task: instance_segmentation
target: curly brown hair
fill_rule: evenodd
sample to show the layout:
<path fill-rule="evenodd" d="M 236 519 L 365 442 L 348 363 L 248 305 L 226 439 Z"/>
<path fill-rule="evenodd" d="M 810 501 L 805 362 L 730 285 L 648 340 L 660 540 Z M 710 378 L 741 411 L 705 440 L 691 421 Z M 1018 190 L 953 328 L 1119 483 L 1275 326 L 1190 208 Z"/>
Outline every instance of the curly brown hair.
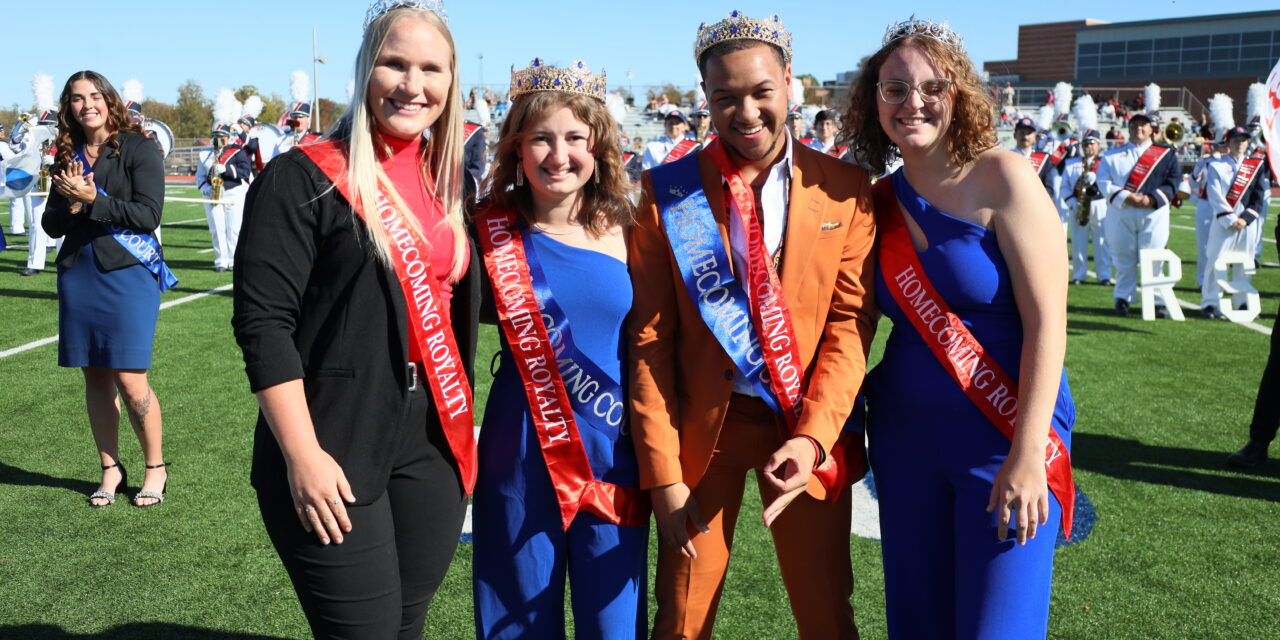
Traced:
<path fill-rule="evenodd" d="M 128 114 L 121 98 L 109 81 L 103 75 L 91 70 L 82 70 L 71 75 L 65 83 L 59 99 L 58 131 L 55 143 L 56 147 L 56 164 L 60 167 L 65 167 L 70 164 L 76 146 L 84 144 L 86 139 L 83 129 L 72 113 L 71 104 L 72 85 L 79 80 L 89 80 L 102 95 L 108 107 L 107 128 L 109 133 L 108 142 L 110 148 L 118 152 L 119 146 L 117 135 L 121 132 L 129 132 L 143 134 L 143 130 Z"/>
<path fill-rule="evenodd" d="M 591 133 L 591 151 L 596 160 L 593 179 L 584 184 L 580 211 L 590 212 L 584 226 L 593 234 L 599 236 L 615 225 L 630 225 L 634 220 L 635 207 L 630 197 L 633 187 L 622 164 L 622 152 L 617 134 L 618 125 L 602 102 L 592 97 L 556 91 L 543 91 L 518 97 L 514 102 L 502 126 L 487 187 L 489 204 L 514 210 L 529 223 L 533 224 L 533 209 L 532 194 L 528 185 L 516 186 L 515 179 L 520 162 L 517 155 L 521 134 L 527 126 L 538 122 L 553 109 L 562 106 L 568 107 L 577 119 L 587 125 Z"/>
<path fill-rule="evenodd" d="M 942 69 L 945 76 L 952 80 L 950 97 L 955 103 L 950 123 L 945 133 L 949 154 L 955 163 L 965 165 L 971 162 L 982 152 L 996 145 L 995 124 L 995 104 L 966 53 L 958 47 L 946 44 L 935 38 L 921 35 L 909 35 L 886 44 L 865 62 L 857 79 L 850 89 L 840 137 L 847 140 L 855 157 L 876 175 L 882 174 L 899 151 L 880 125 L 878 114 L 878 84 L 881 67 L 892 53 L 906 46 L 917 47 Z"/>

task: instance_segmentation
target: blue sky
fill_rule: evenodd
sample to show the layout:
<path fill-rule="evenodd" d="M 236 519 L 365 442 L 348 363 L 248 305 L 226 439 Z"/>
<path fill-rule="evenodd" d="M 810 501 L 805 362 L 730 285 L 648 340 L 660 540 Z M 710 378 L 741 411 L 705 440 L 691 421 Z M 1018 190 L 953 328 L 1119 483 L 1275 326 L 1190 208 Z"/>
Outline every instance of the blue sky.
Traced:
<path fill-rule="evenodd" d="M 691 86 L 698 78 L 692 58 L 692 42 L 699 22 L 715 22 L 736 8 L 756 18 L 778 11 L 795 38 L 795 73 L 810 73 L 825 81 L 855 66 L 860 58 L 876 49 L 887 24 L 911 15 L 949 22 L 964 38 L 975 62 L 1016 58 L 1017 25 L 1088 18 L 1112 22 L 1275 9 L 1275 1 L 1236 0 L 1211 4 L 1185 1 L 998 3 L 1009 10 L 990 12 L 991 3 L 927 0 L 908 3 L 856 0 L 834 1 L 679 0 L 663 3 L 563 0 L 552 1 L 447 1 L 451 29 L 458 45 L 463 84 L 507 85 L 511 65 L 523 68 L 536 55 L 556 64 L 583 58 L 594 71 L 607 70 L 611 87 L 628 84 L 627 71 L 632 71 L 634 88 L 666 82 Z M 51 74 L 57 91 L 71 72 L 87 67 L 103 73 L 118 87 L 135 76 L 145 85 L 147 97 L 173 103 L 177 87 L 189 78 L 197 79 L 210 97 L 220 88 L 250 84 L 288 99 L 290 71 L 298 68 L 311 73 L 312 27 L 317 30 L 320 52 L 329 62 L 320 66 L 320 95 L 344 103 L 367 3 L 361 0 L 335 1 L 232 0 L 208 3 L 142 0 L 127 3 L 128 13 L 120 13 L 114 4 L 65 0 L 57 4 L 58 19 L 47 13 L 37 24 L 7 24 L 4 41 L 12 52 L 0 81 L 0 105 L 28 107 L 32 101 L 30 79 L 36 71 Z M 205 36 L 214 25 L 222 31 L 217 36 Z"/>

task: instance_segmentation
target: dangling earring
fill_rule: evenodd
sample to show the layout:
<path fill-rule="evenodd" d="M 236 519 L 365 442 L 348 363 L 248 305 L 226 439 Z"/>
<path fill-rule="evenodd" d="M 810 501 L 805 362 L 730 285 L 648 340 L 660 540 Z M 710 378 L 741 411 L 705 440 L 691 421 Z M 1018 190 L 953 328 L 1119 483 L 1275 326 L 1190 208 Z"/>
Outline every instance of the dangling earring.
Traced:
<path fill-rule="evenodd" d="M 516 186 L 523 186 L 524 182 L 524 173 L 521 165 L 517 165 L 516 171 L 515 182 Z"/>
<path fill-rule="evenodd" d="M 593 168 L 593 181 L 595 185 L 600 185 L 600 164 L 597 159 Z"/>

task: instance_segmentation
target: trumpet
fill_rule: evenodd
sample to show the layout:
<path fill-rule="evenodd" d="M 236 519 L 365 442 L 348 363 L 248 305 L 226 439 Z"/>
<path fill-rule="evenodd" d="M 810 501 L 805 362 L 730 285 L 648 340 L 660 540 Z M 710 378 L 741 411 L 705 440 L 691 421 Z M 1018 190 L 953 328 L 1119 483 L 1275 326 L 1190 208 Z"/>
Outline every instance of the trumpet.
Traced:
<path fill-rule="evenodd" d="M 1090 173 L 1095 155 L 1082 157 L 1081 174 L 1074 187 L 1074 192 L 1077 198 L 1075 217 L 1077 226 L 1086 226 L 1090 223 L 1092 201 L 1101 195 L 1096 184 L 1089 184 L 1085 181 Z"/>
<path fill-rule="evenodd" d="M 209 179 L 211 187 L 210 199 L 217 201 L 222 199 L 223 193 L 223 180 L 221 176 L 217 171 L 218 158 L 223 146 L 223 138 L 216 135 L 212 137 L 213 150 L 210 156 L 210 160 Z"/>

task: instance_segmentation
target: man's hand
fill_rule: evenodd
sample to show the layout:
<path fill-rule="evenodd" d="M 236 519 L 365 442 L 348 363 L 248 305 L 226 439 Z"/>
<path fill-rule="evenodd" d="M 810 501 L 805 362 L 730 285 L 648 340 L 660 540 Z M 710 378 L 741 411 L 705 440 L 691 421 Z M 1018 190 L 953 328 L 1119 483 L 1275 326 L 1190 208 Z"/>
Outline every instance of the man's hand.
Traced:
<path fill-rule="evenodd" d="M 764 508 L 763 521 L 766 526 L 771 526 L 782 512 L 807 486 L 813 470 L 816 458 L 816 451 L 813 443 L 806 437 L 793 437 L 785 442 L 770 458 L 763 469 L 763 477 L 778 493 L 774 500 Z"/>
<path fill-rule="evenodd" d="M 682 481 L 665 486 L 655 488 L 650 491 L 652 505 L 661 541 L 668 546 L 678 549 L 688 558 L 696 558 L 697 554 L 690 537 L 689 526 L 702 533 L 710 532 L 701 515 L 689 488 Z"/>

